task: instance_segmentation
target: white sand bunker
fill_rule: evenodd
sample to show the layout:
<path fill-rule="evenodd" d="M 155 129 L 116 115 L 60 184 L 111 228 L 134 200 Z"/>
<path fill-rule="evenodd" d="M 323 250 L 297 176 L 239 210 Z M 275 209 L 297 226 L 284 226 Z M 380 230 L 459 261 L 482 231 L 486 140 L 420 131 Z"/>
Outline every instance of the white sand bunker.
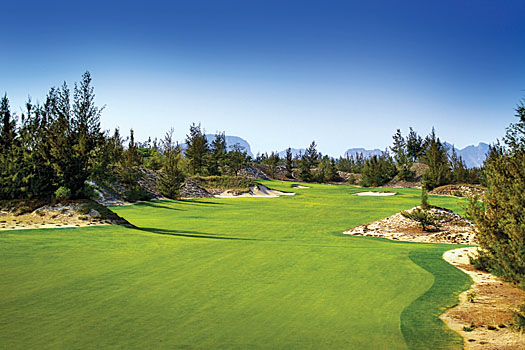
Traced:
<path fill-rule="evenodd" d="M 352 195 L 363 196 L 391 196 L 397 194 L 394 192 L 378 192 L 366 191 L 368 192 L 363 192 L 355 193 Z"/>
<path fill-rule="evenodd" d="M 306 186 L 300 185 L 292 185 L 292 188 L 300 189 L 304 189 L 311 188 Z"/>
<path fill-rule="evenodd" d="M 252 186 L 248 192 L 240 193 L 240 194 L 232 192 L 233 191 L 228 190 L 218 195 L 215 195 L 216 198 L 243 198 L 248 197 L 255 198 L 253 197 L 270 198 L 276 198 L 285 195 L 295 195 L 295 193 L 288 193 L 270 189 L 263 185 L 258 184 L 257 186 Z"/>

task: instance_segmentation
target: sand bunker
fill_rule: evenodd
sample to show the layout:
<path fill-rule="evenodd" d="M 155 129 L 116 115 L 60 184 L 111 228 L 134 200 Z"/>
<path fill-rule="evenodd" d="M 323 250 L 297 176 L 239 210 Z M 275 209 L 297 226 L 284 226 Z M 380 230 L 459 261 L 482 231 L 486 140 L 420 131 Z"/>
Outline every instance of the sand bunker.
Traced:
<path fill-rule="evenodd" d="M 304 189 L 311 188 L 306 186 L 300 185 L 295 184 L 291 186 L 292 188 L 297 189 Z"/>
<path fill-rule="evenodd" d="M 356 193 L 353 195 L 362 196 L 391 196 L 397 194 L 394 192 L 376 192 L 368 191 L 366 192 L 362 192 Z"/>
<path fill-rule="evenodd" d="M 217 195 L 214 196 L 217 198 L 243 198 L 248 197 L 252 198 L 256 197 L 267 198 L 276 198 L 285 195 L 295 195 L 295 193 L 291 193 L 283 192 L 275 190 L 272 190 L 263 185 L 258 184 L 257 186 L 252 186 L 248 192 L 240 193 L 240 194 L 232 192 L 233 191 L 228 190 Z"/>

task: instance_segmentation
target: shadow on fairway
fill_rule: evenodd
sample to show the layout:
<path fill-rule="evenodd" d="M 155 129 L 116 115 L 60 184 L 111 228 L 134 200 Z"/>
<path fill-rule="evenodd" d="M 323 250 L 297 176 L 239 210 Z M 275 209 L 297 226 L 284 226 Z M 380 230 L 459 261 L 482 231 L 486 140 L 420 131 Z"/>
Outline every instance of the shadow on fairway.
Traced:
<path fill-rule="evenodd" d="M 229 204 L 221 202 L 222 203 L 217 202 L 213 202 L 201 200 L 187 199 L 182 199 L 177 201 L 176 202 L 176 203 L 181 204 L 200 205 L 229 205 Z"/>
<path fill-rule="evenodd" d="M 145 202 L 142 202 L 135 205 L 140 206 L 144 206 L 161 209 L 176 210 L 184 210 L 182 209 L 176 208 L 171 206 L 162 204 L 161 202 L 153 201 L 149 201 Z"/>
<path fill-rule="evenodd" d="M 156 234 L 176 236 L 182 237 L 193 238 L 219 239 L 222 240 L 237 240 L 254 241 L 257 239 L 244 238 L 228 237 L 218 236 L 215 234 L 203 232 L 196 231 L 182 230 L 169 230 L 156 228 L 142 227 L 135 227 L 139 230 Z"/>

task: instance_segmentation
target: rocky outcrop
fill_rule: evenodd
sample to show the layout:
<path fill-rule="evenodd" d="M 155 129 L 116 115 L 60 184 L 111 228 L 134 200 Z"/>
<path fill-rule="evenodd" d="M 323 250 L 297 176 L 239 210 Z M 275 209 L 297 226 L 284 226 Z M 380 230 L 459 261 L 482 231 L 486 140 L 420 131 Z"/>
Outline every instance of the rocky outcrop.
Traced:
<path fill-rule="evenodd" d="M 208 198 L 213 197 L 213 194 L 209 192 L 203 188 L 194 180 L 190 178 L 188 178 L 184 183 L 181 189 L 181 197 L 184 198 Z"/>
<path fill-rule="evenodd" d="M 270 178 L 265 172 L 263 169 L 265 167 L 260 164 L 256 164 L 258 165 L 251 165 L 239 171 L 238 175 L 241 176 L 252 179 L 258 179 L 269 180 Z"/>
<path fill-rule="evenodd" d="M 467 184 L 459 184 L 457 185 L 447 185 L 435 188 L 428 194 L 444 195 L 448 196 L 465 197 L 477 197 L 481 198 L 484 194 L 486 189 L 482 186 Z"/>

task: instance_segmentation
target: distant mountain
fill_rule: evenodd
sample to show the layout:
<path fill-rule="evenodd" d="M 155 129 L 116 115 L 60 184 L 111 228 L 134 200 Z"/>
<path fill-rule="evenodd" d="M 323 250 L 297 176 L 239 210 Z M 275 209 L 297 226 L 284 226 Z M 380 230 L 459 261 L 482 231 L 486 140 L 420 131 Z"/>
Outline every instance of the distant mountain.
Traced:
<path fill-rule="evenodd" d="M 380 156 L 384 151 L 377 149 L 369 150 L 362 148 L 352 148 L 348 150 L 344 153 L 344 157 L 350 156 L 350 155 L 354 157 L 355 158 L 357 154 L 363 154 L 364 158 L 369 158 L 375 155 Z"/>
<path fill-rule="evenodd" d="M 291 148 L 291 151 L 294 158 L 299 154 L 304 155 L 306 149 L 302 148 L 298 149 L 294 148 Z M 278 154 L 280 158 L 284 159 L 286 156 L 286 150 L 284 150 L 278 153 Z"/>
<path fill-rule="evenodd" d="M 459 156 L 461 156 L 465 163 L 468 168 L 478 167 L 482 166 L 487 154 L 489 150 L 489 145 L 485 143 L 481 142 L 477 146 L 471 145 L 467 146 L 462 149 L 454 148 Z M 453 145 L 449 144 L 451 143 L 443 142 L 449 149 L 449 153 L 451 153 Z"/>
<path fill-rule="evenodd" d="M 226 141 L 226 145 L 228 150 L 231 150 L 235 144 L 238 144 L 249 156 L 253 158 L 253 154 L 252 154 L 250 146 L 248 142 L 242 138 L 237 136 L 231 136 L 225 135 Z M 209 144 L 215 139 L 215 134 L 206 134 L 205 136 Z M 181 143 L 180 145 L 183 151 L 187 148 L 187 147 L 186 143 Z"/>
<path fill-rule="evenodd" d="M 242 147 L 244 151 L 246 151 L 249 156 L 253 158 L 253 154 L 252 154 L 250 146 L 248 142 L 242 138 L 237 136 L 231 136 L 225 135 L 227 148 L 230 151 L 236 143 L 237 144 L 241 147 Z M 215 134 L 206 134 L 205 136 L 210 144 L 215 138 Z"/>

